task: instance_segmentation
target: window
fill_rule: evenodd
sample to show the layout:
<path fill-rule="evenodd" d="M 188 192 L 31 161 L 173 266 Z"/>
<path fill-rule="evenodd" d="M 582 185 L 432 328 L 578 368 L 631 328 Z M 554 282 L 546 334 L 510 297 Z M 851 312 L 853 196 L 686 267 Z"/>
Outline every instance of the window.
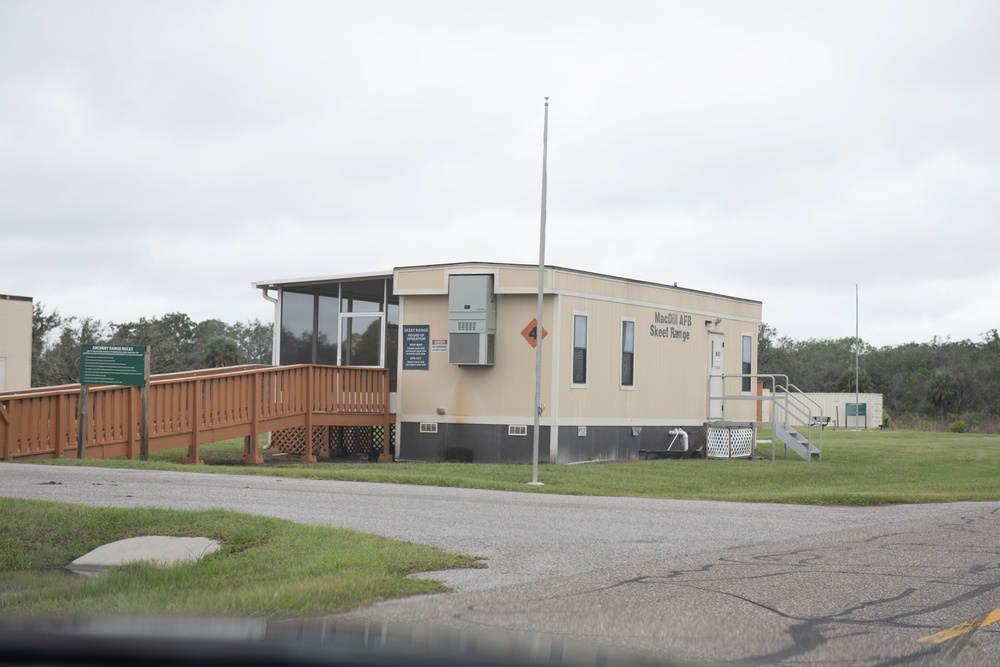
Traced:
<path fill-rule="evenodd" d="M 341 314 L 341 321 L 342 334 L 341 339 L 340 360 L 342 365 L 350 366 L 381 367 L 380 349 L 382 322 L 382 314 L 367 315 Z"/>
<path fill-rule="evenodd" d="M 316 343 L 317 349 L 316 362 L 320 364 L 336 365 L 338 361 L 337 356 L 337 348 L 339 337 L 339 299 L 335 296 L 319 295 L 317 301 L 317 330 Z"/>
<path fill-rule="evenodd" d="M 280 361 L 283 365 L 313 363 L 314 325 L 314 295 L 294 292 L 284 291 L 281 300 L 282 309 L 281 318 Z"/>
<path fill-rule="evenodd" d="M 622 320 L 622 330 L 621 385 L 624 387 L 632 387 L 634 384 L 634 358 L 635 336 L 635 321 Z"/>
<path fill-rule="evenodd" d="M 741 374 L 748 376 L 752 373 L 752 339 L 751 335 L 743 334 L 742 339 L 742 361 Z M 752 378 L 749 377 L 742 377 L 742 392 L 751 392 Z"/>
<path fill-rule="evenodd" d="M 587 380 L 587 316 L 583 315 L 574 315 L 573 344 L 572 384 L 585 384 Z"/>

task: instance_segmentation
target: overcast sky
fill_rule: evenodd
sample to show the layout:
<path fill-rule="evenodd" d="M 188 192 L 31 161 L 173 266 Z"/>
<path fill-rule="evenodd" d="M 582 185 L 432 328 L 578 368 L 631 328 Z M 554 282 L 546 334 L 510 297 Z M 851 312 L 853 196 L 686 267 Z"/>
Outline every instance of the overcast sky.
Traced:
<path fill-rule="evenodd" d="M 0 0 L 0 293 L 28 296 L 59 313 L 119 322 L 183 311 L 194 319 L 271 320 L 273 311 L 251 281 L 389 270 L 395 266 L 466 261 L 537 263 L 544 96 L 550 96 L 547 263 L 760 300 L 766 322 L 793 339 L 846 337 L 855 333 L 855 284 L 860 286 L 860 337 L 877 346 L 943 338 L 976 340 L 1000 323 L 1000 3 L 967 1 L 831 2 L 512 1 L 406 2 L 60 2 Z"/>

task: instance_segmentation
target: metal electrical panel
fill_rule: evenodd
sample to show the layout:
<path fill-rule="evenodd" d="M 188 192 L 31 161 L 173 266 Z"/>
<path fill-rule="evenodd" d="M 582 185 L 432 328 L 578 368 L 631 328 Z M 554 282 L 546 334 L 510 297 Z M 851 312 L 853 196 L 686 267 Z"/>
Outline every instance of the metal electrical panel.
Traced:
<path fill-rule="evenodd" d="M 449 276 L 449 363 L 461 365 L 493 365 L 495 360 L 496 312 L 496 298 L 494 292 L 493 275 L 455 275 Z"/>

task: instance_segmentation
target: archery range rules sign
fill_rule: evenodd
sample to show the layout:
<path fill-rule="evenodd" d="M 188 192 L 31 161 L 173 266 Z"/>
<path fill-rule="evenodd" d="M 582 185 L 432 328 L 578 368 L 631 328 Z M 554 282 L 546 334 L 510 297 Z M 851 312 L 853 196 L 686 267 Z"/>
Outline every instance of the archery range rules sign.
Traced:
<path fill-rule="evenodd" d="M 148 346 L 99 345 L 95 344 L 85 344 L 81 346 L 80 384 L 143 386 L 148 382 Z"/>

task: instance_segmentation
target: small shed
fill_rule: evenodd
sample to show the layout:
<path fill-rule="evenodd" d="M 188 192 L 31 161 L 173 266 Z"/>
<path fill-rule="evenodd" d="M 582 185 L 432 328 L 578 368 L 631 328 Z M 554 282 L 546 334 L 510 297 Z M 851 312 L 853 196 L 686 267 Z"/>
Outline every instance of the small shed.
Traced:
<path fill-rule="evenodd" d="M 801 397 L 815 408 L 814 415 L 821 413 L 824 418 L 828 418 L 828 426 L 834 428 L 865 429 L 880 428 L 883 423 L 883 395 L 879 393 L 840 393 L 806 392 Z M 763 422 L 770 419 L 770 401 L 763 401 Z"/>

